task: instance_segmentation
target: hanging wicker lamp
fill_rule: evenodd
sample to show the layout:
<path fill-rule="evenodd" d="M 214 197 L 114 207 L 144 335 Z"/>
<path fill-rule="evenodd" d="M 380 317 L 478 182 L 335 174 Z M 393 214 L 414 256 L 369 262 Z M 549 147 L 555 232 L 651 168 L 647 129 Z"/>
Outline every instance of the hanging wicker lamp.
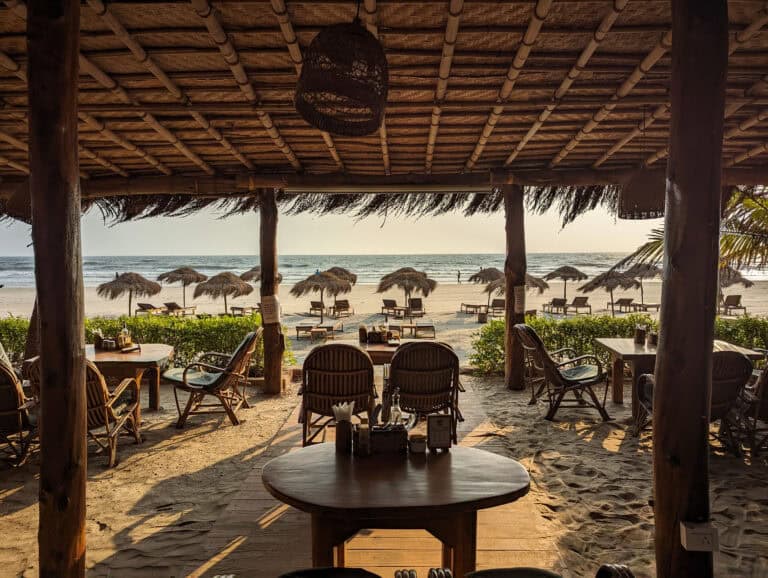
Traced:
<path fill-rule="evenodd" d="M 295 106 L 298 113 L 311 125 L 323 131 L 344 136 L 363 136 L 375 132 L 380 126 L 384 116 L 388 90 L 388 65 L 382 45 L 362 24 L 358 17 L 353 22 L 328 26 L 319 32 L 305 52 L 303 64 L 296 91 Z"/>
<path fill-rule="evenodd" d="M 622 186 L 619 192 L 619 200 L 618 215 L 619 219 L 633 220 L 638 219 L 651 219 L 663 217 L 665 209 L 665 173 L 661 171 L 651 171 L 643 169 L 634 174 L 630 180 Z"/>

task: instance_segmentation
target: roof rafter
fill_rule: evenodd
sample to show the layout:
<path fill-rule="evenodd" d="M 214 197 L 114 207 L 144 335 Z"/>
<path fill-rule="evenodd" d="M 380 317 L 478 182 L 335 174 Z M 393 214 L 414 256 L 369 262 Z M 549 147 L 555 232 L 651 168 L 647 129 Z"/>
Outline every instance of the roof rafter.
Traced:
<path fill-rule="evenodd" d="M 364 18 L 368 31 L 379 40 L 379 33 L 377 21 L 377 4 L 376 0 L 364 0 L 363 8 L 364 8 Z M 380 143 L 382 154 L 382 158 L 385 175 L 391 175 L 391 164 L 389 151 L 386 115 L 382 120 L 379 130 Z"/>
<path fill-rule="evenodd" d="M 166 89 L 184 104 L 190 104 L 190 99 L 184 92 L 154 61 L 126 29 L 110 9 L 100 0 L 87 0 L 88 4 L 105 22 L 113 32 L 128 48 L 137 60 L 147 68 L 155 78 L 157 78 Z M 250 169 L 254 169 L 254 165 L 247 159 L 206 119 L 198 112 L 190 111 L 191 115 L 209 135 L 226 149 L 245 166 Z"/>
<path fill-rule="evenodd" d="M 560 84 L 554 95 L 554 101 L 546 106 L 524 137 L 519 141 L 515 148 L 505 161 L 505 165 L 511 164 L 531 139 L 535 135 L 558 106 L 560 101 L 583 71 L 594 54 L 630 0 L 614 0 L 613 6 L 610 10 L 602 19 L 590 40 L 580 54 L 577 60 Z"/>
<path fill-rule="evenodd" d="M 30 173 L 29 168 L 25 165 L 12 160 L 0 155 L 0 165 L 4 165 L 9 166 L 27 175 L 31 174 Z"/>
<path fill-rule="evenodd" d="M 649 118 L 645 118 L 628 134 L 623 137 L 593 164 L 593 168 L 598 168 L 636 137 L 642 134 L 656 121 L 666 116 L 669 111 L 669 104 L 663 104 L 653 111 Z M 736 33 L 729 44 L 729 56 L 733 54 L 745 43 L 757 35 L 768 22 L 768 2 L 755 19 L 742 30 Z M 668 148 L 664 147 L 657 151 L 645 161 L 646 166 L 652 164 L 658 160 L 667 156 Z M 725 118 L 728 118 L 748 103 L 748 101 L 730 103 L 726 108 Z M 745 96 L 752 90 L 764 84 L 764 79 L 749 89 Z"/>
<path fill-rule="evenodd" d="M 300 75 L 303 62 L 303 56 L 284 0 L 271 0 L 271 4 L 272 10 L 278 22 L 290 56 L 296 70 L 297 75 Z M 320 131 L 323 139 L 332 157 L 341 171 L 345 171 L 345 166 L 339 155 L 332 137 L 327 131 Z"/>
<path fill-rule="evenodd" d="M 222 56 L 229 67 L 239 87 L 249 102 L 257 105 L 256 112 L 262 124 L 277 148 L 281 150 L 295 170 L 302 170 L 302 166 L 291 147 L 284 140 L 269 114 L 258 106 L 260 100 L 241 62 L 236 49 L 224 30 L 214 9 L 208 0 L 190 0 L 194 10 L 203 20 L 209 33 L 219 49 Z"/>
<path fill-rule="evenodd" d="M 490 112 L 480 136 L 470 157 L 466 162 L 464 168 L 468 171 L 472 169 L 481 155 L 489 138 L 505 108 L 505 104 L 513 89 L 516 81 L 522 71 L 542 28 L 544 21 L 549 13 L 554 0 L 537 0 L 533 10 L 533 14 L 519 46 L 514 59 L 507 72 L 505 80 L 499 91 L 496 104 Z"/>
<path fill-rule="evenodd" d="M 80 71 L 90 75 L 103 86 L 114 93 L 127 104 L 139 105 L 114 79 L 102 70 L 80 52 L 79 57 Z M 149 113 L 139 111 L 138 115 L 181 152 L 207 173 L 213 174 L 213 169 L 168 130 L 164 127 Z M 27 6 L 19 0 L 6 0 L 6 4 L 20 19 L 27 21 Z"/>
<path fill-rule="evenodd" d="M 459 27 L 464 4 L 464 0 L 451 0 L 448 6 L 448 13 L 443 44 L 442 55 L 439 67 L 437 84 L 434 99 L 435 103 L 432 110 L 426 153 L 425 167 L 427 172 L 431 172 L 435 145 L 438 134 L 443 101 L 447 90 Z"/>

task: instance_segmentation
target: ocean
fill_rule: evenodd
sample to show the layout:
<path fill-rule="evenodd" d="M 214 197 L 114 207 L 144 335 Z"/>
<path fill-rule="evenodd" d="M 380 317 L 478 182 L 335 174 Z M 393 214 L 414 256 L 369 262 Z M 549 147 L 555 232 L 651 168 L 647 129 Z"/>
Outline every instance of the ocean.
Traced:
<path fill-rule="evenodd" d="M 279 269 L 283 276 L 283 283 L 290 285 L 316 272 L 338 265 L 358 274 L 358 284 L 376 284 L 383 275 L 401 267 L 408 266 L 426 272 L 439 283 L 456 283 L 458 270 L 464 283 L 472 273 L 482 268 L 491 267 L 503 268 L 504 254 L 411 254 L 407 255 L 280 255 Z M 206 256 L 87 256 L 83 258 L 84 285 L 96 286 L 113 278 L 115 273 L 135 272 L 154 280 L 160 273 L 184 266 L 190 266 L 209 276 L 224 271 L 243 272 L 260 263 L 257 255 L 210 255 Z M 608 269 L 626 255 L 622 253 L 532 253 L 527 256 L 529 274 L 541 276 L 563 265 L 572 265 L 592 277 Z M 9 287 L 34 287 L 33 257 L 0 257 L 0 284 Z M 748 271 L 746 275 L 755 280 L 768 277 L 765 271 Z"/>

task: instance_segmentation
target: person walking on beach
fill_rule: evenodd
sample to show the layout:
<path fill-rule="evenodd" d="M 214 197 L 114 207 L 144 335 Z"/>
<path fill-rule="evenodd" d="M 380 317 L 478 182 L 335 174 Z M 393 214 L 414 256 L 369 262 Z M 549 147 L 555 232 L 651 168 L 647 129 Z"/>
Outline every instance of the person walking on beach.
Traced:
<path fill-rule="evenodd" d="M 460 284 L 461 284 L 461 272 L 459 269 L 457 272 L 457 283 Z"/>

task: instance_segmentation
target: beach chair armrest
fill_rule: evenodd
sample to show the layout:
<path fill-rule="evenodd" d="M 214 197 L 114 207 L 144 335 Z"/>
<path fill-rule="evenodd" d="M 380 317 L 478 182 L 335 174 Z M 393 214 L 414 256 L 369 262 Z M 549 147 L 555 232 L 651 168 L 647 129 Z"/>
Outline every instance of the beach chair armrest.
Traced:
<path fill-rule="evenodd" d="M 132 386 L 134 390 L 134 395 L 138 401 L 139 391 L 138 385 L 135 378 L 127 378 L 122 380 L 118 386 L 110 393 L 109 399 L 106 404 L 108 407 L 112 407 L 115 401 L 117 401 L 122 394 L 123 394 L 125 390 Z"/>
<path fill-rule="evenodd" d="M 562 359 L 565 354 L 569 360 L 578 357 L 578 353 L 572 348 L 568 347 L 564 347 L 554 351 L 551 351 L 550 354 L 552 356 L 557 356 Z"/>
<path fill-rule="evenodd" d="M 204 363 L 215 364 L 219 362 L 224 361 L 223 365 L 229 364 L 228 363 L 232 356 L 229 354 L 218 352 L 204 352 L 197 357 L 192 363 Z"/>
<path fill-rule="evenodd" d="M 574 365 L 578 365 L 584 362 L 589 361 L 598 366 L 598 372 L 602 374 L 602 364 L 598 357 L 590 354 L 586 354 L 565 361 L 557 364 L 556 365 L 558 368 L 573 364 Z"/>

